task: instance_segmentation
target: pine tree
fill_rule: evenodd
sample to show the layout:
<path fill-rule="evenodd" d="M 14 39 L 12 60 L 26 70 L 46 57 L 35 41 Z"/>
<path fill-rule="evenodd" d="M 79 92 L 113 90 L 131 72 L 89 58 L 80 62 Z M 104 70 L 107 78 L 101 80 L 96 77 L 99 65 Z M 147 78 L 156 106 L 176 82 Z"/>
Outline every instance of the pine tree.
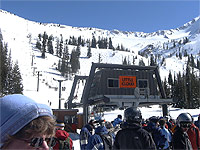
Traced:
<path fill-rule="evenodd" d="M 173 81 L 171 72 L 170 70 L 168 77 L 168 81 L 169 85 L 173 86 Z"/>
<path fill-rule="evenodd" d="M 54 54 L 53 46 L 52 42 L 53 38 L 52 34 L 51 36 L 49 36 L 47 44 L 47 49 L 50 54 Z"/>
<path fill-rule="evenodd" d="M 1 40 L 2 40 L 0 37 L 0 98 L 2 95 L 2 74 L 3 70 L 2 72 L 3 65 L 2 63 L 3 55 L 3 46 Z M 0 35 L 1 35 L 1 34 L 0 33 Z"/>
<path fill-rule="evenodd" d="M 109 40 L 109 44 L 108 49 L 113 49 L 112 40 L 110 36 Z"/>
<path fill-rule="evenodd" d="M 62 76 L 64 76 L 66 71 L 66 62 L 64 58 L 62 58 L 61 66 L 60 71 Z"/>
<path fill-rule="evenodd" d="M 91 48 L 96 48 L 96 42 L 97 44 L 96 39 L 93 35 L 91 46 Z"/>
<path fill-rule="evenodd" d="M 82 41 L 81 36 L 79 36 L 78 39 L 78 44 L 76 45 L 80 46 Z"/>
<path fill-rule="evenodd" d="M 170 98 L 170 93 L 171 95 L 170 88 L 168 85 L 168 83 L 165 77 L 163 84 L 164 89 L 166 94 L 166 97 Z"/>
<path fill-rule="evenodd" d="M 41 41 L 42 35 L 40 34 L 38 34 L 39 41 Z"/>
<path fill-rule="evenodd" d="M 123 60 L 122 64 L 124 65 L 128 65 L 128 63 L 126 59 L 126 56 Z"/>
<path fill-rule="evenodd" d="M 101 63 L 102 62 L 102 58 L 100 52 L 98 58 L 98 63 Z"/>
<path fill-rule="evenodd" d="M 71 53 L 70 63 L 71 65 L 72 73 L 76 73 L 80 68 L 79 55 L 80 57 L 78 50 L 77 52 L 77 48 L 76 51 L 74 48 Z"/>
<path fill-rule="evenodd" d="M 92 56 L 91 49 L 90 45 L 89 44 L 87 51 L 87 57 L 90 58 Z"/>
<path fill-rule="evenodd" d="M 7 61 L 8 59 L 7 64 L 7 71 L 8 71 L 6 76 L 6 80 L 4 90 L 5 90 L 4 93 L 7 94 L 11 94 L 12 93 L 13 83 L 12 68 L 12 63 L 11 54 L 11 50 L 9 54 Z"/>
<path fill-rule="evenodd" d="M 151 54 L 150 61 L 150 66 L 156 66 L 156 65 L 153 54 Z"/>
<path fill-rule="evenodd" d="M 11 52 L 10 52 L 6 60 L 6 64 L 3 65 L 5 65 L 7 69 L 6 72 L 7 70 L 5 77 L 6 78 L 4 83 L 1 82 L 2 89 L 2 93 L 7 95 L 8 94 L 14 94 L 21 93 L 21 95 L 23 91 L 23 87 L 21 75 L 19 70 L 18 63 L 16 62 L 13 67 L 13 65 L 11 57 Z"/>
<path fill-rule="evenodd" d="M 13 93 L 18 94 L 23 94 L 23 88 L 22 79 L 19 68 L 18 63 L 17 61 L 14 65 L 14 66 L 12 70 L 12 76 L 13 82 L 12 86 L 13 84 L 12 94 L 15 94 Z"/>
<path fill-rule="evenodd" d="M 0 93 L 3 93 L 1 94 L 5 93 L 6 79 L 8 72 L 8 65 L 7 50 L 8 52 L 7 48 L 7 44 L 5 45 L 4 46 L 1 40 L 0 42 L 0 46 L 1 60 L 1 75 L 0 73 L 1 79 L 1 89 Z"/>
<path fill-rule="evenodd" d="M 59 50 L 58 55 L 61 59 L 63 52 L 63 38 L 61 33 L 61 39 L 59 45 L 59 49 L 58 52 Z"/>
<path fill-rule="evenodd" d="M 200 71 L 200 60 L 197 59 L 197 69 L 199 69 Z"/>
<path fill-rule="evenodd" d="M 141 60 L 140 58 L 139 62 L 139 66 L 145 66 L 145 64 L 142 58 Z"/>
<path fill-rule="evenodd" d="M 41 44 L 39 40 L 37 40 L 36 44 L 36 48 L 40 50 L 41 52 Z"/>
<path fill-rule="evenodd" d="M 42 56 L 40 57 L 45 58 L 46 48 L 48 36 L 46 33 L 45 31 L 42 37 L 43 38 L 42 45 Z"/>
<path fill-rule="evenodd" d="M 189 64 L 187 64 L 186 69 L 186 92 L 187 96 L 186 99 L 187 104 L 187 108 L 191 108 L 192 94 L 191 87 L 192 89 L 191 84 L 191 70 Z"/>
<path fill-rule="evenodd" d="M 179 52 L 179 57 L 182 61 L 182 54 L 183 53 Z"/>
<path fill-rule="evenodd" d="M 57 38 L 56 43 L 56 48 L 55 46 L 56 50 L 56 56 L 59 57 L 59 52 L 60 46 L 60 42 L 59 38 Z"/>
<path fill-rule="evenodd" d="M 135 63 L 135 57 L 133 56 L 132 64 L 134 65 Z"/>

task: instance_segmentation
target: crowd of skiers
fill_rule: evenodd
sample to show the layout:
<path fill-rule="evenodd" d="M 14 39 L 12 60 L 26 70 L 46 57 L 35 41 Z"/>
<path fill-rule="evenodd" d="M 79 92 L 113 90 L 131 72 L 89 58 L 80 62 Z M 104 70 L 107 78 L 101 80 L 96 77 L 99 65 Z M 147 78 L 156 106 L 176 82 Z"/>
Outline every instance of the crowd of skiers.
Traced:
<path fill-rule="evenodd" d="M 194 122 L 192 116 L 188 113 L 182 113 L 174 120 L 167 117 L 160 117 L 152 116 L 147 120 L 143 120 L 140 110 L 133 107 L 129 107 L 124 112 L 124 118 L 122 121 L 122 116 L 118 115 L 112 122 L 107 122 L 100 118 L 99 119 L 91 120 L 81 129 L 80 136 L 80 146 L 81 150 L 105 150 L 114 149 L 112 150 L 120 149 L 124 150 L 129 149 L 164 149 L 168 150 L 172 149 L 179 150 L 200 150 L 200 133 L 199 129 L 200 123 L 200 115 L 198 116 L 198 120 Z M 68 149 L 73 150 L 73 142 L 69 135 L 64 129 L 65 124 L 63 122 L 55 121 L 51 108 L 44 104 L 40 104 L 25 96 L 20 94 L 15 94 L 9 95 L 0 98 L 0 111 L 1 109 L 0 118 L 0 149 L 41 149 L 45 150 L 54 149 Z"/>
<path fill-rule="evenodd" d="M 124 120 L 122 120 L 122 116 L 118 115 L 112 122 L 108 122 L 103 120 L 91 120 L 81 129 L 80 136 L 80 144 L 81 150 L 94 150 L 120 149 L 124 150 L 129 149 L 157 149 L 168 150 L 172 149 L 195 150 L 200 150 L 200 133 L 199 129 L 200 119 L 200 113 L 198 119 L 198 120 L 194 122 L 192 116 L 188 113 L 182 113 L 178 116 L 176 120 L 168 118 L 168 116 L 162 117 L 153 116 L 146 120 L 142 120 L 142 115 L 139 109 L 131 107 L 124 110 Z"/>

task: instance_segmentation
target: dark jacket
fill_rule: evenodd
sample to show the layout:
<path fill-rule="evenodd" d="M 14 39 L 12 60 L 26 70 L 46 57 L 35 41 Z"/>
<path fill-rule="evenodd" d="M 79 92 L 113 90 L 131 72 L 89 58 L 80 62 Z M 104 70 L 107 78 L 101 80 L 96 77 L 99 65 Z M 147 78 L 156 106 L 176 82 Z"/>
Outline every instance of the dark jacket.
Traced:
<path fill-rule="evenodd" d="M 136 124 L 132 123 L 134 124 L 125 124 L 122 126 L 122 130 L 118 131 L 118 132 L 115 138 L 113 149 L 132 149 L 156 149 L 156 147 L 152 138 L 151 135 L 140 126 L 138 125 L 140 124 Z"/>
<path fill-rule="evenodd" d="M 181 128 L 177 126 L 177 127 L 172 137 L 172 143 L 173 149 L 186 150 L 192 150 L 192 146 L 188 136 L 186 132 L 183 132 L 183 130 Z"/>
<path fill-rule="evenodd" d="M 162 149 L 164 147 L 165 143 L 167 140 L 165 137 L 165 135 L 163 135 L 160 128 L 155 125 L 157 124 L 153 122 L 149 122 L 147 126 L 143 127 L 143 128 L 151 134 L 154 141 L 158 150 L 160 148 Z"/>
<path fill-rule="evenodd" d="M 95 129 L 95 134 L 90 137 L 88 142 L 87 149 L 87 150 L 91 150 L 95 149 L 96 150 L 96 149 L 100 150 L 104 150 L 105 149 L 104 146 L 103 141 L 100 136 L 100 135 L 107 134 L 108 134 L 107 128 L 104 126 L 100 126 Z"/>

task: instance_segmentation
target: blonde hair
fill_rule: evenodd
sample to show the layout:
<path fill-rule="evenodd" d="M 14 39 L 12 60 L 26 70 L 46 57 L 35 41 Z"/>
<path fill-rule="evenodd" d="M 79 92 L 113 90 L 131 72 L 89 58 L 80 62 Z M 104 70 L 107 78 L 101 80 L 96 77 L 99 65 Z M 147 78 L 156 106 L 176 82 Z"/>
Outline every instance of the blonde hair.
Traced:
<path fill-rule="evenodd" d="M 55 135 L 55 126 L 56 122 L 55 121 L 52 117 L 48 116 L 42 116 L 33 120 L 24 127 L 14 135 L 13 136 L 9 136 L 7 140 L 4 144 L 2 148 L 3 149 L 4 149 L 15 139 L 30 139 L 34 137 L 36 135 L 45 135 L 50 137 Z"/>

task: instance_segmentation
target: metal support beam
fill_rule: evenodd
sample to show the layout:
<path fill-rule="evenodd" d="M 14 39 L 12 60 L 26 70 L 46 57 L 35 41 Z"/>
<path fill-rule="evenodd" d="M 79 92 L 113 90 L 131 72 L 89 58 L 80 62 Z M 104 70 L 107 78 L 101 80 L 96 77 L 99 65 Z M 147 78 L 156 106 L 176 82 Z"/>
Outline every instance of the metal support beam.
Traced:
<path fill-rule="evenodd" d="M 74 78 L 74 80 L 71 91 L 70 95 L 68 99 L 68 103 L 67 101 L 68 107 L 66 108 L 71 109 L 73 108 L 73 103 L 72 103 L 74 96 L 74 94 L 78 80 L 88 79 L 87 78 L 89 77 L 87 76 L 80 76 L 76 75 Z"/>
<path fill-rule="evenodd" d="M 61 109 L 61 83 L 64 81 L 66 81 L 66 79 L 64 80 L 57 80 L 54 78 L 52 79 L 59 82 L 59 107 L 57 108 Z"/>
<path fill-rule="evenodd" d="M 161 95 L 162 99 L 166 99 L 166 94 L 163 86 L 162 85 L 162 84 L 158 70 L 158 68 L 156 68 L 155 71 L 156 78 L 158 83 L 158 85 Z M 162 107 L 163 112 L 163 116 L 168 116 L 169 113 L 168 110 L 167 104 L 163 104 Z"/>

